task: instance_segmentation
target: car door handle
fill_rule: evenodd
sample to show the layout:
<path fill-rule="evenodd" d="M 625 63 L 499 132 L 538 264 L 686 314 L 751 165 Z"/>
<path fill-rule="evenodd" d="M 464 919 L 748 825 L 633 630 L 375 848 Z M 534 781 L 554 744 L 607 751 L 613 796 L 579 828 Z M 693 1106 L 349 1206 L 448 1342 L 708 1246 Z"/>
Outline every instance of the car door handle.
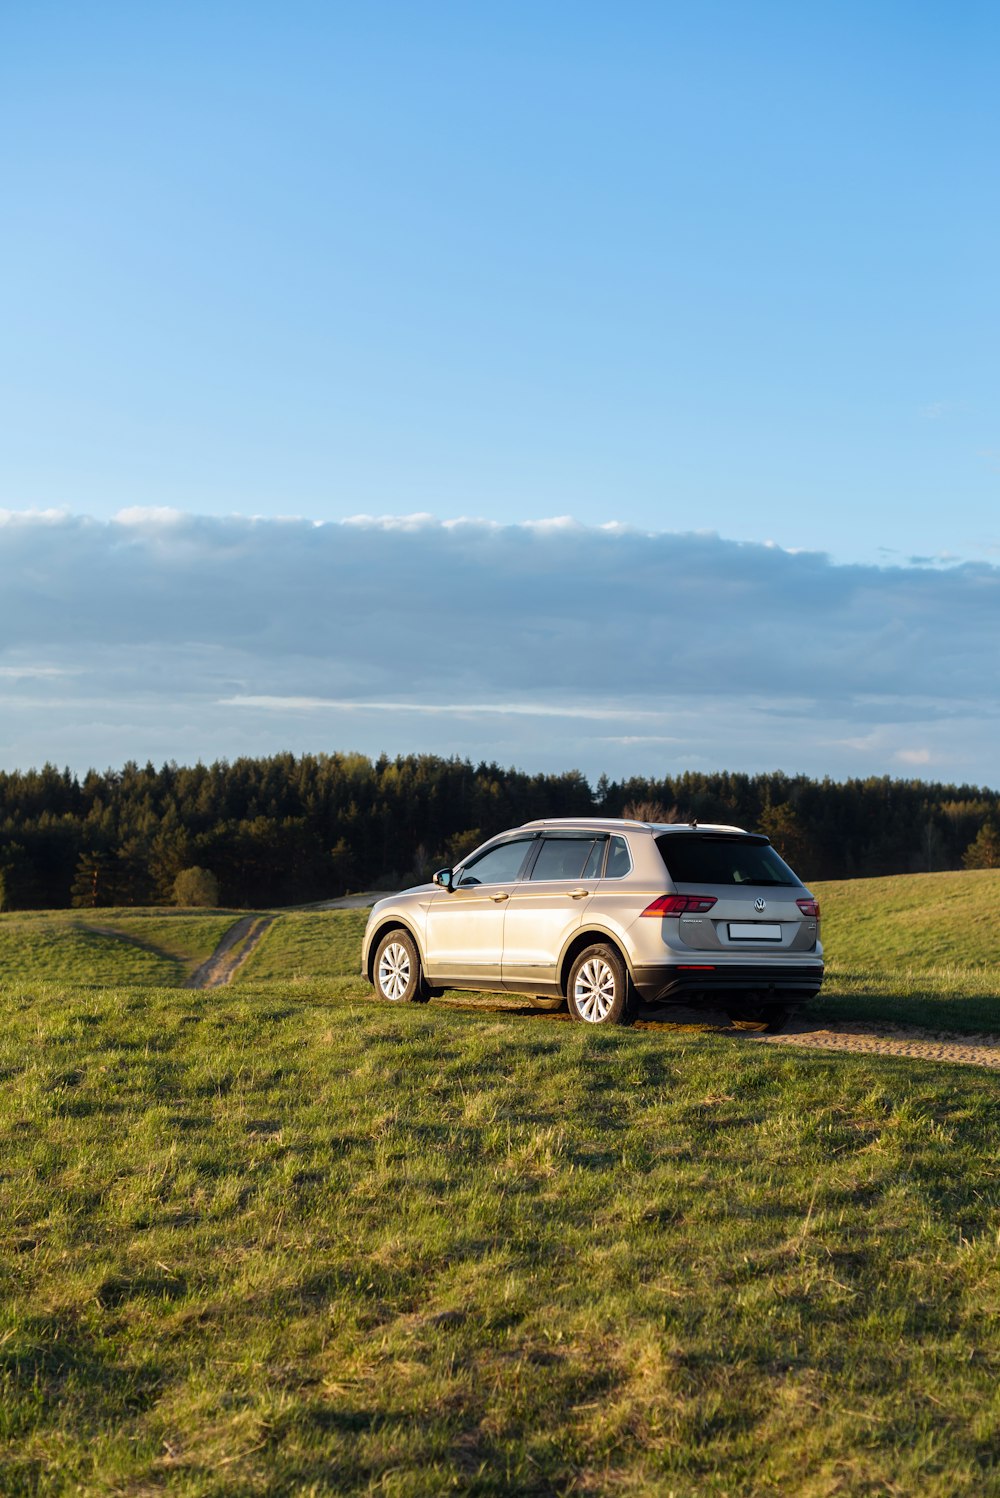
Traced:
<path fill-rule="evenodd" d="M 489 897 L 495 902 L 498 903 L 507 900 L 510 895 L 506 892 L 500 892 Z"/>
<path fill-rule="evenodd" d="M 578 899 L 585 897 L 590 893 L 589 890 L 583 888 L 567 892 L 569 898 Z"/>

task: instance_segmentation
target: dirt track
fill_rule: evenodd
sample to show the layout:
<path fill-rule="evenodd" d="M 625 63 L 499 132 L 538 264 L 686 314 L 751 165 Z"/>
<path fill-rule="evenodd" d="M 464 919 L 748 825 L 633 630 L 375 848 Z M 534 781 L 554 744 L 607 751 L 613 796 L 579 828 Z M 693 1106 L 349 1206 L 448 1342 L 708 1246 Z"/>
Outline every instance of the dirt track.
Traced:
<path fill-rule="evenodd" d="M 186 986 L 192 989 L 210 989 L 228 984 L 249 956 L 275 918 L 274 916 L 262 916 L 250 915 L 236 922 L 225 934 L 210 957 L 193 973 Z"/>
<path fill-rule="evenodd" d="M 780 1045 L 787 1044 L 834 1050 L 906 1057 L 940 1063 L 945 1062 L 1000 1069 L 1000 1037 L 988 1035 L 967 1035 L 927 1032 L 904 1026 L 842 1021 L 821 1028 L 799 1017 L 790 1021 L 779 1033 L 758 1035 L 757 1039 L 763 1043 Z"/>

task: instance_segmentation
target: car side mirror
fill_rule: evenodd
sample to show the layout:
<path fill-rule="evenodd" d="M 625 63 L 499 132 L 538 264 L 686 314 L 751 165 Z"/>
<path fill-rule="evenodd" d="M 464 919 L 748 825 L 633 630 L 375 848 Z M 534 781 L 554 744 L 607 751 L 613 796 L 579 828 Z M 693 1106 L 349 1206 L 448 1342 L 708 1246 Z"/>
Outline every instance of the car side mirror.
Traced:
<path fill-rule="evenodd" d="M 444 868 L 435 872 L 432 877 L 432 882 L 449 891 L 453 889 L 454 870 L 450 868 Z"/>

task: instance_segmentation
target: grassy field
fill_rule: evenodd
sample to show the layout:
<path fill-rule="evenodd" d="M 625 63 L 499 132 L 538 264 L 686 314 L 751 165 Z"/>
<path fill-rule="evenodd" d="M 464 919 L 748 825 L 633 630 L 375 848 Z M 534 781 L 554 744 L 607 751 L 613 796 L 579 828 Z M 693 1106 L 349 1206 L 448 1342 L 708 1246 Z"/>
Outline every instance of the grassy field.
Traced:
<path fill-rule="evenodd" d="M 44 987 L 22 981 L 0 988 L 0 1267 L 0 1490 L 5 1494 L 493 1494 L 860 1495 L 1000 1494 L 1000 1126 L 995 1079 L 971 1070 L 762 1047 L 751 1038 L 646 1031 L 597 1032 L 567 1023 L 331 998 L 327 983 L 270 984 L 205 993 L 169 989 Z"/>
<path fill-rule="evenodd" d="M 822 993 L 809 1012 L 833 1019 L 893 1020 L 929 1028 L 970 1033 L 1000 1031 L 1000 871 L 989 870 L 819 883 L 813 886 L 821 903 L 827 976 Z"/>
<path fill-rule="evenodd" d="M 211 954 L 221 937 L 244 912 L 147 910 L 109 908 L 92 911 L 17 912 L 0 915 L 0 981 L 28 977 L 41 981 L 66 981 L 76 984 L 152 984 L 182 986 L 195 968 Z"/>
<path fill-rule="evenodd" d="M 824 912 L 823 933 L 828 967 L 824 990 L 808 1011 L 819 1019 L 882 1020 L 966 1033 L 1000 1031 L 1000 976 L 996 934 L 1000 927 L 1000 871 L 973 871 L 815 884 Z M 109 910 L 0 915 L 0 978 L 181 986 L 242 912 L 217 912 Z M 281 911 L 236 978 L 237 985 L 274 981 L 298 986 L 322 982 L 329 996 L 366 998 L 370 991 L 357 975 L 366 911 Z"/>
<path fill-rule="evenodd" d="M 312 911 L 283 913 L 268 930 L 240 973 L 240 982 L 281 981 L 299 982 L 324 980 L 343 987 L 344 980 L 355 980 L 360 972 L 360 955 L 362 939 L 368 915 L 368 910 L 336 910 L 320 912 Z"/>
<path fill-rule="evenodd" d="M 884 1020 L 967 1033 L 1000 1030 L 1000 967 L 997 956 L 997 933 L 1000 929 L 1000 871 L 977 871 L 815 884 L 824 914 L 823 934 L 828 966 L 825 988 L 808 1010 L 818 1018 Z M 332 992 L 363 997 L 369 990 L 355 979 L 366 913 L 357 911 L 290 912 L 276 921 L 239 975 L 240 983 L 277 979 L 329 982 Z"/>
<path fill-rule="evenodd" d="M 914 971 L 947 969 L 957 964 L 967 968 L 996 968 L 1000 919 L 1000 870 L 982 870 L 817 883 L 814 887 L 823 909 L 823 942 L 837 967 L 847 970 L 877 966 L 906 967 Z"/>

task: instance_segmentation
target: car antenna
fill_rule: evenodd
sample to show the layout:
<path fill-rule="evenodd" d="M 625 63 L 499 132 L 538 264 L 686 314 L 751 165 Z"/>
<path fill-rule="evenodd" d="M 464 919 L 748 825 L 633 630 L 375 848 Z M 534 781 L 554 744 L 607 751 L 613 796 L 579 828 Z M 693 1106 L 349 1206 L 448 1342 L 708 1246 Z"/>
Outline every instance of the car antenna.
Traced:
<path fill-rule="evenodd" d="M 696 829 L 698 825 L 696 817 L 690 821 L 689 826 Z"/>

